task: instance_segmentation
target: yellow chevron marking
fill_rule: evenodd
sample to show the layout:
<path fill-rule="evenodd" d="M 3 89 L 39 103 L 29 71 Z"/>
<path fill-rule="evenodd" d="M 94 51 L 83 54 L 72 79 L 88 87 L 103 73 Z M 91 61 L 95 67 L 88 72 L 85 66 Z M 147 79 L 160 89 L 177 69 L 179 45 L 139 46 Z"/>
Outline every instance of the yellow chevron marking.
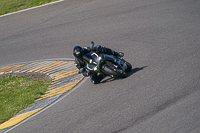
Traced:
<path fill-rule="evenodd" d="M 0 68 L 0 73 L 3 72 L 10 71 L 14 69 L 22 66 L 26 64 L 19 64 L 17 65 L 13 65 L 7 66 Z"/>
<path fill-rule="evenodd" d="M 76 80 L 78 81 L 75 81 L 65 85 L 57 87 L 57 88 L 47 91 L 45 95 L 44 95 L 39 99 L 35 100 L 38 101 L 52 96 L 66 92 L 71 89 L 77 84 L 79 84 L 77 83 L 81 81 L 80 80 Z"/>
<path fill-rule="evenodd" d="M 63 78 L 68 77 L 77 73 L 78 71 L 78 69 L 77 68 L 73 68 L 71 69 L 57 73 L 52 75 L 53 81 L 55 81 Z"/>
<path fill-rule="evenodd" d="M 82 79 L 69 83 L 68 84 L 57 87 L 46 92 L 41 98 L 36 100 L 37 101 L 50 97 L 56 95 L 61 94 L 65 92 L 66 92 L 71 89 L 78 84 L 81 80 Z M 2 129 L 15 125 L 25 119 L 29 117 L 40 110 L 44 108 L 44 107 L 37 109 L 15 116 L 7 121 L 1 124 L 0 125 L 0 129 Z M 44 65 L 44 64 L 40 66 L 30 70 L 27 72 L 34 72 L 32 71 L 39 72 L 44 72 L 60 66 L 69 63 L 73 62 L 71 61 L 53 61 L 49 63 Z M 52 77 L 54 81 L 67 77 L 68 77 L 77 73 L 79 69 L 70 67 L 71 69 L 66 70 L 58 73 L 53 74 Z M 27 64 L 19 64 L 17 65 L 13 65 L 7 66 L 0 68 L 0 73 L 3 72 L 10 71 Z"/>
<path fill-rule="evenodd" d="M 41 108 L 28 112 L 15 116 L 7 121 L 0 125 L 0 129 L 1 129 L 12 126 L 20 122 L 26 118 L 32 115 L 42 109 L 43 108 Z"/>
<path fill-rule="evenodd" d="M 54 61 L 49 63 L 38 67 L 30 70 L 27 72 L 33 72 L 34 71 L 39 72 L 43 72 L 54 68 L 62 65 L 66 63 L 69 63 L 71 61 Z"/>

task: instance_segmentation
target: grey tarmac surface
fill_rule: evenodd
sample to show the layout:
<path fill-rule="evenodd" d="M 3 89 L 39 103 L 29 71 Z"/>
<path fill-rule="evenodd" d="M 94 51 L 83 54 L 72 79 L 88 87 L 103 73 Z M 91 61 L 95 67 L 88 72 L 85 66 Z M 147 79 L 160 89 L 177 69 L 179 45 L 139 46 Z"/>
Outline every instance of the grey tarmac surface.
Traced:
<path fill-rule="evenodd" d="M 128 78 L 118 80 L 108 79 L 97 85 L 91 84 L 89 79 L 77 89 L 57 103 L 39 114 L 16 127 L 9 132 L 14 133 L 18 132 L 25 133 L 30 132 L 39 133 L 44 132 L 95 133 L 152 133 L 156 132 L 163 133 L 200 133 L 200 100 L 199 95 L 200 81 L 200 25 L 200 0 L 194 0 L 106 0 L 65 0 L 64 2 L 0 18 L 0 66 L 14 63 L 44 59 L 61 58 L 73 58 L 72 51 L 73 47 L 77 44 L 84 46 L 89 46 L 90 41 L 94 41 L 96 45 L 101 45 L 109 47 L 117 51 L 121 51 L 125 53 L 124 58 L 132 64 L 133 69 Z"/>

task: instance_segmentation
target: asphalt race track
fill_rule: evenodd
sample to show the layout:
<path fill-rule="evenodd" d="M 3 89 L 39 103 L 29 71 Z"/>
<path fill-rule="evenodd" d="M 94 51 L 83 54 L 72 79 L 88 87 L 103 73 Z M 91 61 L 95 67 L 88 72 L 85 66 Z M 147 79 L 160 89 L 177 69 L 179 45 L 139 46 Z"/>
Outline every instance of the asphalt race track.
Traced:
<path fill-rule="evenodd" d="M 72 133 L 175 133 L 200 133 L 200 127 L 200 25 L 200 0 L 95 0 L 66 0 L 59 3 L 3 17 L 0 18 L 0 66 L 21 62 L 47 59 L 62 58 L 73 58 L 72 50 L 75 45 L 89 46 L 90 41 L 94 41 L 96 45 L 102 45 L 125 53 L 124 58 L 132 64 L 133 69 L 127 78 L 123 79 L 115 80 L 108 78 L 98 85 L 92 85 L 89 79 L 84 82 L 81 86 L 52 106 L 7 132 L 14 133 L 59 133 L 63 132 Z"/>

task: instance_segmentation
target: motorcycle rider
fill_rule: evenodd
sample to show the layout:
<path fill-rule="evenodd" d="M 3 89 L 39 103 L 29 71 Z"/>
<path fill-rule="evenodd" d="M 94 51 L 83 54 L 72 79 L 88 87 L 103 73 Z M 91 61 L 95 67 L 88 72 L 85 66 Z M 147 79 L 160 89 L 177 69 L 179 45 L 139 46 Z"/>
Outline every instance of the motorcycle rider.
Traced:
<path fill-rule="evenodd" d="M 115 56 L 122 57 L 124 56 L 124 53 L 122 52 L 117 52 L 111 49 L 106 47 L 102 47 L 101 45 L 98 45 L 92 48 L 94 49 L 89 48 L 91 47 L 86 47 L 82 48 L 82 47 L 78 45 L 73 48 L 73 53 L 75 57 L 75 64 L 76 66 L 79 70 L 79 72 L 77 73 L 81 74 L 81 73 L 86 77 L 90 76 L 91 78 L 91 82 L 94 84 L 100 83 L 100 82 L 104 77 L 105 79 L 105 75 L 103 74 L 99 74 L 95 72 L 87 71 L 85 68 L 86 64 L 83 60 L 82 57 L 86 54 L 92 51 L 99 53 L 101 53 Z M 93 43 L 95 42 L 90 42 Z"/>

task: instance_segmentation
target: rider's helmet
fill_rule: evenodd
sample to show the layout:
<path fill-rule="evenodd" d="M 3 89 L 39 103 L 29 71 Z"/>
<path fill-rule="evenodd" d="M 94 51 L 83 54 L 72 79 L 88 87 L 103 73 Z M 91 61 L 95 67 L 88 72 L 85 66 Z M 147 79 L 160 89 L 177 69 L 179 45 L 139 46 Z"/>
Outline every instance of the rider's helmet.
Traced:
<path fill-rule="evenodd" d="M 73 49 L 73 53 L 76 58 L 82 58 L 83 52 L 83 48 L 82 47 L 77 45 L 77 47 L 76 45 Z"/>

